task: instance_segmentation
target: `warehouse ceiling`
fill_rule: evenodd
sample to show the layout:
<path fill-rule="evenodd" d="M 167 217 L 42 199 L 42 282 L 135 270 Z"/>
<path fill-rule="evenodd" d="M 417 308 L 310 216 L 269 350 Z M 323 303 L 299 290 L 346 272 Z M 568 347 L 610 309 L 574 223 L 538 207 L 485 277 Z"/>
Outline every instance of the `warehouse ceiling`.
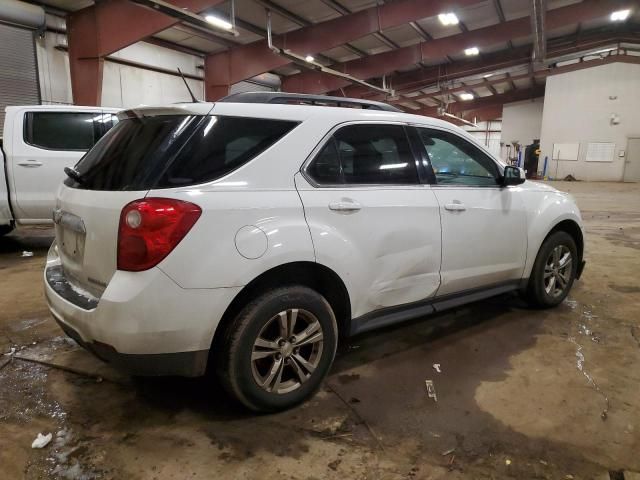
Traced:
<path fill-rule="evenodd" d="M 537 39 L 532 35 L 512 35 L 509 40 L 486 42 L 475 55 L 469 55 L 462 49 L 448 51 L 444 54 L 424 55 L 417 61 L 398 66 L 384 74 L 361 79 L 394 90 L 396 94 L 390 97 L 362 87 L 342 87 L 326 93 L 388 100 L 407 110 L 431 115 L 443 108 L 464 114 L 463 106 L 449 108 L 453 104 L 468 101 L 469 110 L 487 109 L 490 104 L 485 97 L 497 97 L 509 101 L 541 95 L 550 68 L 586 59 L 596 60 L 616 54 L 636 55 L 640 36 L 640 8 L 635 8 L 625 21 L 612 22 L 609 14 L 575 19 L 565 17 L 562 22 L 556 22 L 542 32 L 546 54 L 543 65 L 533 63 L 531 56 Z M 312 55 L 315 62 L 346 72 L 354 66 L 382 63 L 413 46 L 420 46 L 445 39 L 456 40 L 477 31 L 490 36 L 492 28 L 532 16 L 532 4 L 541 3 L 546 10 L 547 18 L 571 5 L 584 4 L 586 9 L 597 3 L 592 0 L 486 0 L 480 1 L 439 2 L 444 6 L 457 5 L 442 13 L 454 13 L 458 21 L 446 26 L 437 15 L 374 32 L 328 50 L 311 52 L 294 52 L 300 55 Z M 271 12 L 271 25 L 274 36 L 298 30 L 384 4 L 391 5 L 403 2 L 399 0 L 376 1 L 354 0 L 236 0 L 234 5 L 237 36 L 182 21 L 152 36 L 156 42 L 204 56 L 233 49 L 242 44 L 248 44 L 264 40 L 267 34 L 267 10 Z M 325 74 L 308 70 L 293 62 L 270 70 L 282 78 L 285 90 L 300 91 L 301 82 L 310 82 Z M 46 0 L 40 3 L 68 13 L 94 4 L 86 0 Z M 199 13 L 230 20 L 232 9 L 231 2 L 214 2 L 218 5 Z M 355 69 L 364 72 L 385 71 L 383 68 Z M 610 2 L 613 11 L 617 2 Z"/>

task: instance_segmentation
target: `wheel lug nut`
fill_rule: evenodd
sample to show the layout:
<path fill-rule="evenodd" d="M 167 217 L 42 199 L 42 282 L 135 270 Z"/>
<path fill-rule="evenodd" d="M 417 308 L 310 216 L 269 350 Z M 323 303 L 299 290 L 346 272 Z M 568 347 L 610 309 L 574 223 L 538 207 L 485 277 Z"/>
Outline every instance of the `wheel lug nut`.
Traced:
<path fill-rule="evenodd" d="M 282 357 L 283 356 L 279 353 L 278 352 L 275 356 L 276 360 L 280 360 Z"/>
<path fill-rule="evenodd" d="M 291 342 L 289 343 L 294 343 L 296 342 L 296 338 L 295 336 L 291 336 L 289 340 Z"/>
<path fill-rule="evenodd" d="M 286 342 L 284 341 L 286 340 L 279 340 L 278 344 L 280 347 L 284 346 Z"/>

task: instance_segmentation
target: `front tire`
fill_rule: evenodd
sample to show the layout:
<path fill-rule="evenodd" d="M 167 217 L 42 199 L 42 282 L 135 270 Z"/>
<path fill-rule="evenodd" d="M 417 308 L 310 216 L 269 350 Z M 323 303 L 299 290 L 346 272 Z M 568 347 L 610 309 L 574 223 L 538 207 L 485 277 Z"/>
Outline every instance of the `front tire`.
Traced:
<path fill-rule="evenodd" d="M 529 281 L 526 293 L 527 300 L 532 306 L 540 308 L 549 308 L 557 306 L 566 298 L 575 280 L 579 259 L 577 253 L 577 249 L 574 239 L 567 233 L 563 231 L 557 231 L 548 236 L 543 243 L 536 258 Z"/>
<path fill-rule="evenodd" d="M 336 351 L 338 335 L 335 316 L 327 300 L 314 290 L 300 285 L 275 289 L 262 294 L 246 306 L 238 315 L 229 328 L 217 368 L 221 382 L 229 393 L 247 407 L 256 411 L 275 411 L 287 409 L 309 398 L 319 387 L 331 367 Z"/>

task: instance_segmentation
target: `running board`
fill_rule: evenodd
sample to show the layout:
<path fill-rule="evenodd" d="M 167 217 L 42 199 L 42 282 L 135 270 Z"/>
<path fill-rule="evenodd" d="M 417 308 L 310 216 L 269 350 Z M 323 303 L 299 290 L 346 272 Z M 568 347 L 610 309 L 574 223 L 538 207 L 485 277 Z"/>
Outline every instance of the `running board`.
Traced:
<path fill-rule="evenodd" d="M 481 300 L 517 290 L 521 287 L 521 281 L 513 281 L 485 288 L 475 289 L 402 305 L 380 309 L 352 319 L 350 327 L 350 336 L 411 320 Z"/>

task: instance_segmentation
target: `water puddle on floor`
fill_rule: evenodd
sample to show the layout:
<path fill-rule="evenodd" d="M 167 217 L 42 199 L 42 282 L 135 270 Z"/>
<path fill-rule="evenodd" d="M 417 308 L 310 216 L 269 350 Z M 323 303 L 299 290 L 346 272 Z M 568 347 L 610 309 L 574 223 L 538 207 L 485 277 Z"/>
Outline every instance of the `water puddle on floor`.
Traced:
<path fill-rule="evenodd" d="M 585 367 L 585 355 L 583 351 L 584 347 L 579 341 L 582 338 L 587 338 L 596 343 L 600 343 L 600 337 L 593 329 L 593 320 L 597 318 L 588 306 L 584 306 L 581 313 L 577 328 L 577 336 L 569 335 L 567 339 L 570 342 L 576 347 L 575 355 L 576 359 L 576 366 L 578 370 L 587 380 L 590 386 L 604 398 L 605 406 L 600 415 L 602 420 L 606 420 L 609 411 L 610 405 L 609 399 L 607 395 L 600 387 L 593 377 Z M 574 311 L 578 310 L 580 306 L 576 300 L 565 299 L 564 304 Z"/>

